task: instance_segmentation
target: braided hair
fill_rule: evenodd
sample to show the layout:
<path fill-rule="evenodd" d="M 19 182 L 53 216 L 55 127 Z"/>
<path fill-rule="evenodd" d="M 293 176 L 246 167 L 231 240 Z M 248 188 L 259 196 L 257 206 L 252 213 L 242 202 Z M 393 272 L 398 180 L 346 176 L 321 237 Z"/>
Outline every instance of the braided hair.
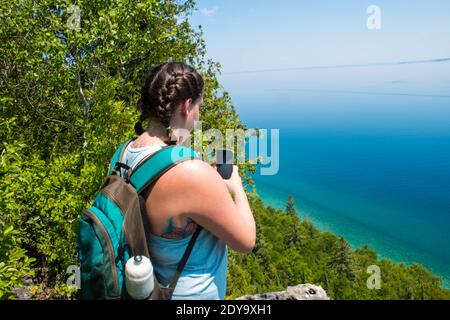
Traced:
<path fill-rule="evenodd" d="M 182 62 L 167 62 L 152 69 L 146 78 L 144 84 L 141 89 L 141 96 L 137 103 L 137 108 L 140 113 L 139 121 L 135 126 L 135 131 L 138 136 L 145 132 L 141 123 L 151 117 L 158 118 L 168 133 L 170 133 L 170 121 L 173 114 L 178 106 L 187 99 L 191 98 L 194 102 L 203 95 L 204 82 L 202 77 L 196 70 Z M 170 144 L 177 142 L 167 142 Z"/>

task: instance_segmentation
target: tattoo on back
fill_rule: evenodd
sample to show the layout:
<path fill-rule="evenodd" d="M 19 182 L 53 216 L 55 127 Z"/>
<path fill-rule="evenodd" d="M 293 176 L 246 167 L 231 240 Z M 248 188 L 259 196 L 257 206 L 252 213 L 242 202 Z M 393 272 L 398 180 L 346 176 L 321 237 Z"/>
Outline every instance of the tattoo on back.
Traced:
<path fill-rule="evenodd" d="M 165 238 L 174 239 L 182 239 L 187 237 L 194 233 L 196 225 L 197 225 L 194 221 L 188 218 L 185 226 L 183 227 L 178 227 L 173 225 L 173 219 L 171 216 L 168 221 L 168 226 L 166 229 L 160 236 Z"/>

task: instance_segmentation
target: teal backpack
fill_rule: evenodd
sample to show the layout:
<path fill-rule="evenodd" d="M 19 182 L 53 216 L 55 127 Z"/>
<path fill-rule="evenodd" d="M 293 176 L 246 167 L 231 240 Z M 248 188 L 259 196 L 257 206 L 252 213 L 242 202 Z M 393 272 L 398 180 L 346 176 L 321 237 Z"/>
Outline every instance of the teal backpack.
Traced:
<path fill-rule="evenodd" d="M 121 145 L 115 153 L 111 162 L 108 176 L 100 191 L 96 196 L 92 206 L 83 213 L 79 222 L 77 250 L 80 265 L 81 287 L 77 295 L 81 299 L 130 299 L 125 288 L 125 265 L 129 258 L 138 255 L 150 257 L 148 250 L 147 243 L 149 229 L 145 211 L 145 198 L 150 186 L 165 172 L 179 163 L 188 160 L 197 158 L 195 151 L 190 148 L 182 146 L 166 146 L 143 159 L 133 170 L 121 161 L 126 147 L 135 139 L 131 139 Z M 156 278 L 153 292 L 149 299 L 157 299 L 166 300 L 170 299 L 177 282 L 202 227 L 198 226 L 191 239 L 170 283 L 166 286 L 162 286 Z"/>

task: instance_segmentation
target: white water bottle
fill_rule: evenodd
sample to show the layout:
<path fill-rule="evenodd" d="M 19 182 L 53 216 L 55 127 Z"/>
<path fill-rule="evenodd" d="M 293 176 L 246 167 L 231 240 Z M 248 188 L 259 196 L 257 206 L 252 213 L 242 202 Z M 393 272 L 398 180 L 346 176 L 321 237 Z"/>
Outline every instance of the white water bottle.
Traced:
<path fill-rule="evenodd" d="M 154 285 L 153 271 L 153 267 L 150 261 L 147 257 L 143 256 L 134 256 L 127 261 L 125 268 L 125 274 L 126 288 L 129 295 L 134 299 L 141 300 L 145 299 L 149 297 L 153 291 Z"/>

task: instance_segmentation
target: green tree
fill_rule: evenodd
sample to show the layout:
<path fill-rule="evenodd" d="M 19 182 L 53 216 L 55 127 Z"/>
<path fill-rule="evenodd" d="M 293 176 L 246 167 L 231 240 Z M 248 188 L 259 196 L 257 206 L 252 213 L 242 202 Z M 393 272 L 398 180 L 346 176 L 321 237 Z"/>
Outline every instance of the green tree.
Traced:
<path fill-rule="evenodd" d="M 355 278 L 354 267 L 354 260 L 353 253 L 348 243 L 345 239 L 341 237 L 337 242 L 335 252 L 330 261 L 329 265 L 337 274 L 346 276 L 348 279 L 352 280 Z"/>
<path fill-rule="evenodd" d="M 293 196 L 292 195 L 288 195 L 288 199 L 287 201 L 286 208 L 285 210 L 288 215 L 297 215 L 296 209 L 295 206 L 295 200 Z"/>
<path fill-rule="evenodd" d="M 193 0 L 121 0 L 112 2 L 104 0 L 78 1 L 74 8 L 71 0 L 13 0 L 0 2 L 0 153 L 1 225 L 12 226 L 18 232 L 13 235 L 18 250 L 26 256 L 35 258 L 38 270 L 48 270 L 48 286 L 57 288 L 52 294 L 66 294 L 63 277 L 68 266 L 75 263 L 76 223 L 81 213 L 89 204 L 105 178 L 109 161 L 116 147 L 124 140 L 134 136 L 133 128 L 138 116 L 135 107 L 144 77 L 153 66 L 172 60 L 183 61 L 198 69 L 205 79 L 204 106 L 201 117 L 204 121 L 204 128 L 214 127 L 224 132 L 228 129 L 246 129 L 240 121 L 229 96 L 218 83 L 216 75 L 220 70 L 220 64 L 205 58 L 206 50 L 201 27 L 194 29 L 188 21 L 195 7 Z M 16 283 L 0 284 L 5 292 L 20 283 L 19 275 L 27 271 L 18 261 L 12 267 L 17 267 Z M 239 168 L 249 184 L 253 166 L 247 163 Z"/>

